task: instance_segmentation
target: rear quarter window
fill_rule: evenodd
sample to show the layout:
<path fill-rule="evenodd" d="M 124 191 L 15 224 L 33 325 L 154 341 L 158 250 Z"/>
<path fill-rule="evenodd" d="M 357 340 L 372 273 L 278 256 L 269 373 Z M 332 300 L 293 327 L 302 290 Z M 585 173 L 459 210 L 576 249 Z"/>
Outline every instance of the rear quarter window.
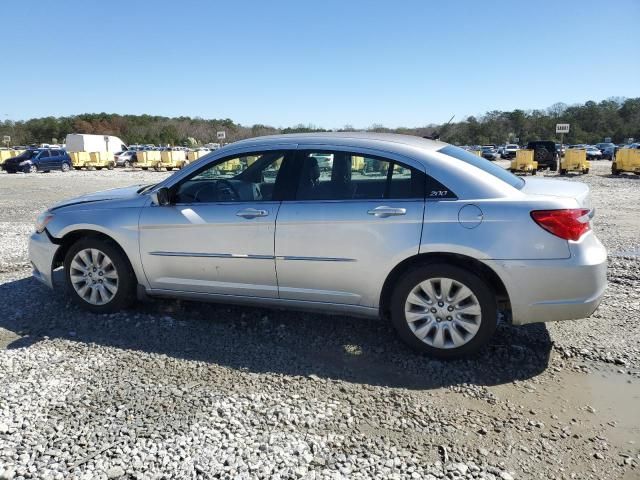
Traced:
<path fill-rule="evenodd" d="M 449 145 L 437 151 L 438 152 L 457 159 L 482 170 L 503 181 L 504 182 L 517 189 L 522 188 L 525 183 L 523 179 L 514 175 L 510 172 L 498 165 L 488 160 L 467 151 L 461 148 Z"/>

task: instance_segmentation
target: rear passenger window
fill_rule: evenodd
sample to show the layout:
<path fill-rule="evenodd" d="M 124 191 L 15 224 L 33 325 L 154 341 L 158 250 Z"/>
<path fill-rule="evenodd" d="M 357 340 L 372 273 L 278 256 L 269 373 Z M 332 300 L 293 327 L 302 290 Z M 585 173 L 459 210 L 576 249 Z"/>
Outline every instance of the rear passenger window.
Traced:
<path fill-rule="evenodd" d="M 365 156 L 346 152 L 314 151 L 301 151 L 298 160 L 301 164 L 297 195 L 297 200 L 351 200 L 424 198 L 426 181 L 424 172 L 388 159 L 374 156 Z"/>

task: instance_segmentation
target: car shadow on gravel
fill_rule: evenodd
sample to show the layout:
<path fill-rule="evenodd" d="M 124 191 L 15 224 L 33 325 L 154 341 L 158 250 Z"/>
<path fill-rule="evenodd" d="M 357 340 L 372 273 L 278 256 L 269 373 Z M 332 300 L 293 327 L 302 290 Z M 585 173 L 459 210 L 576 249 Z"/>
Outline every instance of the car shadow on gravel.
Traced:
<path fill-rule="evenodd" d="M 71 341 L 168 356 L 189 361 L 200 361 L 254 373 L 269 373 L 292 377 L 325 378 L 363 384 L 413 389 L 431 389 L 466 384 L 482 386 L 502 384 L 534 377 L 547 368 L 553 343 L 544 324 L 534 324 L 522 327 L 500 325 L 490 345 L 474 358 L 447 362 L 434 360 L 413 352 L 399 341 L 388 322 L 348 317 L 211 304 L 162 300 L 139 304 L 136 308 L 114 315 L 95 315 L 80 310 L 61 294 L 52 292 L 31 278 L 0 284 L 1 307 L 0 326 L 0 346 L 11 349 L 26 348 L 42 340 L 59 338 Z"/>

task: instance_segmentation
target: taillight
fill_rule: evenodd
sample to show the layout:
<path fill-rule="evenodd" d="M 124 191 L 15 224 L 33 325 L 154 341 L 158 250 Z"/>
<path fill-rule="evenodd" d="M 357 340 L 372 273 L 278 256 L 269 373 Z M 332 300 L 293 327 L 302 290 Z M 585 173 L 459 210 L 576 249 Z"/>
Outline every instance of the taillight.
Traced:
<path fill-rule="evenodd" d="M 590 209 L 562 209 L 560 210 L 539 210 L 531 212 L 531 216 L 536 223 L 544 229 L 561 238 L 574 241 L 579 240 L 582 235 L 591 229 L 589 224 L 590 216 Z"/>

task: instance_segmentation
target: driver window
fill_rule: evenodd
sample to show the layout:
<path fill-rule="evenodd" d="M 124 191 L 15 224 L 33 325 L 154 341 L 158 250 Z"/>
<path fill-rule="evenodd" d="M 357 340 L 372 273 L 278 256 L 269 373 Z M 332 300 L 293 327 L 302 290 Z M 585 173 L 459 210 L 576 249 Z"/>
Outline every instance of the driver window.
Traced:
<path fill-rule="evenodd" d="M 284 159 L 284 152 L 278 151 L 270 151 L 247 154 L 218 161 L 202 170 L 198 171 L 179 185 L 174 198 L 175 203 L 202 203 L 271 201 L 277 176 Z"/>

